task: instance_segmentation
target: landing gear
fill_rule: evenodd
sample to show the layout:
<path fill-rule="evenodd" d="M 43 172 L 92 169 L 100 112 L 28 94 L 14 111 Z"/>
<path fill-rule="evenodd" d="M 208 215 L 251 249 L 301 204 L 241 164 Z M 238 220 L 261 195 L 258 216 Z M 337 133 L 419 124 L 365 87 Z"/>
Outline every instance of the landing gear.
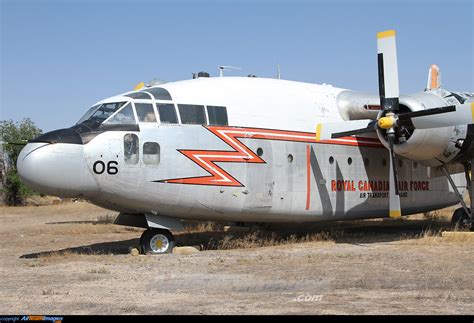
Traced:
<path fill-rule="evenodd" d="M 453 214 L 451 221 L 454 224 L 459 227 L 463 227 L 471 225 L 470 224 L 470 218 L 468 212 L 467 214 L 464 208 L 457 208 Z"/>
<path fill-rule="evenodd" d="M 474 201 L 473 197 L 474 181 L 474 160 L 470 160 L 470 166 L 468 162 L 464 163 L 466 181 L 470 199 L 470 208 L 468 208 L 457 188 L 448 170 L 444 164 L 443 169 L 448 180 L 451 186 L 458 197 L 459 201 L 462 206 L 462 208 L 457 209 L 454 213 L 451 221 L 457 225 L 469 227 L 473 232 L 474 228 Z"/>
<path fill-rule="evenodd" d="M 140 239 L 140 245 L 142 253 L 147 254 L 164 254 L 171 253 L 175 245 L 175 240 L 173 236 L 170 231 L 162 229 L 150 228 L 144 231 Z"/>

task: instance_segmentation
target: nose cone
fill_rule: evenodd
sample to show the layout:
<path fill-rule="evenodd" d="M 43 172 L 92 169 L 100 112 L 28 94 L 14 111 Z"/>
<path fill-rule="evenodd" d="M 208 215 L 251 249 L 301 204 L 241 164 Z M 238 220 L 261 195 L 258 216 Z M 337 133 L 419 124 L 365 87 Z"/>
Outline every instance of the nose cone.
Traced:
<path fill-rule="evenodd" d="M 18 158 L 17 165 L 18 172 L 23 182 L 29 187 L 37 192 L 64 197 L 85 197 L 90 196 L 99 191 L 99 187 L 92 174 L 87 166 L 83 153 L 83 146 L 75 144 L 63 144 L 61 143 L 53 144 L 42 142 L 34 142 L 26 145 L 21 152 Z"/>

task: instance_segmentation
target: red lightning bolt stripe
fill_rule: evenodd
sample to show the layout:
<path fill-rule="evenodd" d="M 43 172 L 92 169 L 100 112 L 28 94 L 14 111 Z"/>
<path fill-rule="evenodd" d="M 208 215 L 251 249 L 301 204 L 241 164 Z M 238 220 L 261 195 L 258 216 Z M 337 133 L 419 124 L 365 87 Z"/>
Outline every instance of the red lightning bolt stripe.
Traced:
<path fill-rule="evenodd" d="M 209 176 L 203 176 L 162 180 L 156 182 L 201 185 L 224 186 L 242 187 L 245 186 L 215 163 L 220 162 L 247 163 L 265 164 L 265 161 L 257 155 L 249 148 L 242 143 L 238 138 L 244 138 L 274 140 L 298 142 L 334 144 L 343 145 L 375 147 L 383 147 L 378 139 L 370 138 L 365 138 L 345 137 L 336 139 L 321 141 L 317 141 L 314 133 L 253 128 L 240 128 L 228 127 L 208 126 L 207 129 L 235 150 L 233 151 L 203 150 L 178 150 L 184 155 L 209 173 Z"/>

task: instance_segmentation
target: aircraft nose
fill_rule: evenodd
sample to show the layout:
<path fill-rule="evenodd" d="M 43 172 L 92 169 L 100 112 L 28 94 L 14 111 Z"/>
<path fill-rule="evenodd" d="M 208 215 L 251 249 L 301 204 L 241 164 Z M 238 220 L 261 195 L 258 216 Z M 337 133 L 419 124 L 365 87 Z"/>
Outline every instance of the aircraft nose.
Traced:
<path fill-rule="evenodd" d="M 64 197 L 87 197 L 99 191 L 99 186 L 87 166 L 83 153 L 83 146 L 75 144 L 53 144 L 42 142 L 33 142 L 26 145 L 20 153 L 17 163 L 17 169 L 21 179 L 26 185 L 35 191 L 46 194 Z"/>

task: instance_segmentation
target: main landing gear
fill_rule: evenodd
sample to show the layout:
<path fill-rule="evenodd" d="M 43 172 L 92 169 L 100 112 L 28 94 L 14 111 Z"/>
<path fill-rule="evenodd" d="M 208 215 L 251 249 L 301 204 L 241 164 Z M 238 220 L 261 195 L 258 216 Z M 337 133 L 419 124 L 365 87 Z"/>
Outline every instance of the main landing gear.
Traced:
<path fill-rule="evenodd" d="M 171 253 L 175 245 L 175 240 L 172 234 L 169 230 L 163 229 L 150 228 L 144 231 L 140 239 L 140 247 L 143 254 L 164 254 Z"/>
<path fill-rule="evenodd" d="M 450 184 L 457 196 L 462 207 L 456 210 L 453 214 L 452 219 L 452 223 L 456 225 L 456 226 L 467 227 L 472 231 L 474 230 L 474 202 L 473 198 L 474 178 L 473 176 L 474 172 L 474 160 L 471 160 L 470 164 L 466 162 L 464 165 L 466 181 L 468 189 L 470 200 L 470 208 L 468 208 L 457 188 L 448 171 L 445 165 L 443 169 L 448 180 Z"/>
<path fill-rule="evenodd" d="M 451 222 L 457 226 L 462 227 L 466 227 L 470 225 L 471 223 L 469 214 L 461 207 L 461 208 L 456 209 L 454 213 L 453 214 Z"/>

